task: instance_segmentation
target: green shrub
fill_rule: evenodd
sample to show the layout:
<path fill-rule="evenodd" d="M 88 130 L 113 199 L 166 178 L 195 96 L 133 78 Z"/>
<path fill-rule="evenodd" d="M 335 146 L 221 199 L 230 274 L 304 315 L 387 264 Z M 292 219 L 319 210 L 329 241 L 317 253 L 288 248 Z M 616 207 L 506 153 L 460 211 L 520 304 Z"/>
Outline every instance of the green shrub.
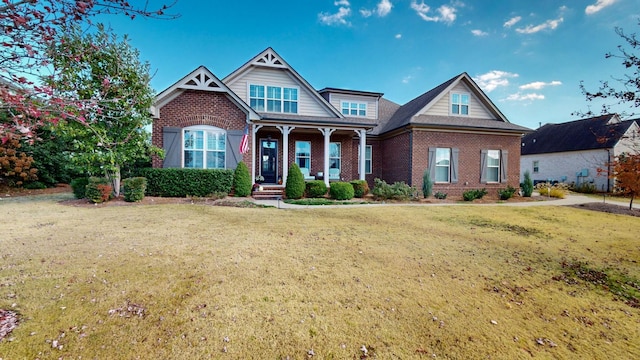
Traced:
<path fill-rule="evenodd" d="M 524 174 L 524 181 L 522 185 L 521 186 L 523 194 L 523 197 L 531 197 L 532 194 L 534 189 L 533 182 L 530 175 L 529 171 L 527 169 Z"/>
<path fill-rule="evenodd" d="M 396 182 L 392 185 L 387 184 L 385 181 L 378 178 L 374 179 L 374 188 L 372 191 L 372 193 L 376 199 L 383 200 L 389 199 L 400 200 L 405 200 L 414 199 L 416 191 L 415 188 L 408 185 L 403 182 Z"/>
<path fill-rule="evenodd" d="M 42 182 L 38 181 L 37 181 L 33 181 L 25 184 L 24 187 L 26 189 L 44 189 L 48 187 Z"/>
<path fill-rule="evenodd" d="M 306 183 L 306 196 L 312 198 L 319 198 L 324 197 L 327 193 L 327 187 L 323 180 L 312 180 L 307 182 Z"/>
<path fill-rule="evenodd" d="M 88 184 L 86 185 L 85 196 L 88 200 L 94 203 L 102 203 L 111 199 L 113 192 L 113 188 L 107 178 L 93 177 L 88 178 Z"/>
<path fill-rule="evenodd" d="M 488 193 L 486 189 L 482 188 L 484 189 L 476 189 L 468 190 L 463 192 L 463 197 L 464 201 L 472 201 L 476 199 L 480 199 L 485 195 Z"/>
<path fill-rule="evenodd" d="M 443 192 L 438 191 L 434 193 L 434 197 L 437 199 L 441 199 L 442 200 L 446 199 L 447 195 L 447 193 L 443 193 Z"/>
<path fill-rule="evenodd" d="M 595 184 L 591 183 L 584 182 L 578 185 L 574 185 L 571 189 L 573 191 L 581 193 L 592 194 L 596 192 L 597 188 Z"/>
<path fill-rule="evenodd" d="M 368 186 L 368 183 L 364 180 L 354 180 L 350 182 L 354 189 L 354 197 L 359 198 L 361 198 L 368 194 L 370 190 Z"/>
<path fill-rule="evenodd" d="M 348 182 L 331 182 L 329 192 L 331 198 L 337 200 L 351 200 L 354 196 L 354 188 L 352 184 Z"/>
<path fill-rule="evenodd" d="M 248 168 L 244 162 L 239 162 L 235 170 L 233 183 L 234 193 L 235 197 L 246 197 L 251 194 L 252 186 L 251 179 Z"/>
<path fill-rule="evenodd" d="M 150 196 L 171 197 L 185 197 L 189 196 L 204 197 L 214 193 L 230 193 L 233 182 L 233 171 L 225 169 L 195 169 L 173 168 L 147 168 L 140 170 L 139 175 L 147 179 L 147 186 L 146 195 Z"/>
<path fill-rule="evenodd" d="M 512 198 L 516 191 L 517 190 L 513 187 L 509 185 L 506 189 L 499 189 L 498 191 L 498 195 L 501 200 L 507 200 L 511 198 Z"/>
<path fill-rule="evenodd" d="M 286 180 L 285 191 L 286 198 L 291 199 L 298 199 L 303 197 L 306 188 L 304 178 L 301 171 L 299 167 L 296 163 L 292 163 L 289 168 L 288 175 Z"/>
<path fill-rule="evenodd" d="M 80 178 L 76 178 L 72 180 L 71 179 L 70 185 L 72 189 L 75 198 L 80 199 L 85 198 L 86 188 L 90 180 L 86 177 L 82 177 Z"/>
<path fill-rule="evenodd" d="M 424 171 L 423 176 L 423 181 L 422 188 L 423 196 L 424 198 L 428 198 L 431 194 L 432 193 L 433 183 L 430 176 L 430 172 L 428 168 L 427 170 Z"/>
<path fill-rule="evenodd" d="M 142 177 L 135 177 L 133 178 L 129 178 L 122 180 L 122 182 L 124 193 L 124 200 L 128 202 L 136 202 L 141 201 L 144 197 L 147 183 L 146 178 Z"/>

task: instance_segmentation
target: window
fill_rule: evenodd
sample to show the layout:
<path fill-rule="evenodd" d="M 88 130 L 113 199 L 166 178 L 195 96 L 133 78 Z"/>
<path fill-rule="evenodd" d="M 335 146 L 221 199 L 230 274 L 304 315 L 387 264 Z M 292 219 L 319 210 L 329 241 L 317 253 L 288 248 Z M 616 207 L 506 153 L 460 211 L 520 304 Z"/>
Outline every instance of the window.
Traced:
<path fill-rule="evenodd" d="M 488 150 L 487 155 L 487 175 L 486 182 L 500 182 L 500 150 Z"/>
<path fill-rule="evenodd" d="M 298 88 L 290 88 L 273 86 L 255 85 L 251 84 L 249 90 L 249 104 L 254 110 L 259 111 L 290 113 L 297 113 L 298 105 Z"/>
<path fill-rule="evenodd" d="M 301 169 L 304 168 L 308 169 L 310 173 L 311 167 L 311 142 L 307 141 L 295 141 L 295 159 L 296 163 Z"/>
<path fill-rule="evenodd" d="M 372 172 L 372 145 L 366 145 L 365 150 L 365 174 L 371 174 Z M 358 147 L 358 164 L 360 167 L 360 147 Z M 358 166 L 358 171 L 360 171 L 359 168 Z"/>
<path fill-rule="evenodd" d="M 349 102 L 344 101 L 342 102 L 341 103 L 341 111 L 343 115 L 356 116 L 364 117 L 366 116 L 366 112 L 367 104 L 365 103 Z"/>
<path fill-rule="evenodd" d="M 451 96 L 451 113 L 459 115 L 469 115 L 469 99 L 470 99 L 468 94 L 464 94 L 452 93 Z"/>
<path fill-rule="evenodd" d="M 224 130 L 215 127 L 207 126 L 198 126 L 183 129 L 183 152 L 184 156 L 183 161 L 185 168 L 207 168 L 205 169 L 225 168 L 226 134 Z"/>
<path fill-rule="evenodd" d="M 341 167 L 341 143 L 331 142 L 329 150 L 329 159 L 330 177 L 335 174 L 339 175 Z"/>
<path fill-rule="evenodd" d="M 539 171 L 539 161 L 533 161 L 533 173 L 538 173 Z"/>
<path fill-rule="evenodd" d="M 435 178 L 435 182 L 441 182 L 446 183 L 450 182 L 451 155 L 451 149 L 447 148 L 436 148 Z"/>

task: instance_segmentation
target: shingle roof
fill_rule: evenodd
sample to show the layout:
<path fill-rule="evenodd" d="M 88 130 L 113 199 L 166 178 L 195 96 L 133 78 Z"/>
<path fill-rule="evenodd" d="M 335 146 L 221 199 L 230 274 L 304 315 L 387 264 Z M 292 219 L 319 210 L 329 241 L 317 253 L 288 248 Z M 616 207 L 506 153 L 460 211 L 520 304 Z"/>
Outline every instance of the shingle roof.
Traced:
<path fill-rule="evenodd" d="M 371 128 L 377 125 L 374 120 L 365 118 L 347 117 L 342 118 L 334 117 L 327 117 L 311 116 L 291 114 L 273 113 L 260 112 L 259 114 L 263 120 L 286 121 L 296 123 L 317 124 L 339 126 L 357 126 Z"/>
<path fill-rule="evenodd" d="M 535 131 L 523 137 L 522 143 L 521 154 L 526 155 L 534 154 L 598 149 L 606 149 L 614 147 L 623 135 L 636 120 L 619 121 L 619 117 L 614 114 L 610 114 L 558 124 L 546 124 Z"/>

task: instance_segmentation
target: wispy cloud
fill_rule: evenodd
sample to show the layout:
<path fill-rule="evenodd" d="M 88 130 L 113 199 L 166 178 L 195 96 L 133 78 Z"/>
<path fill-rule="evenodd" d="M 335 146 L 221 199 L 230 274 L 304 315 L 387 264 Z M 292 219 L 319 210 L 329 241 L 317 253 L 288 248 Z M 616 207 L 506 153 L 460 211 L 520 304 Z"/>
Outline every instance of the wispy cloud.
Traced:
<path fill-rule="evenodd" d="M 488 34 L 488 33 L 478 29 L 474 29 L 476 30 L 472 30 L 471 33 L 475 36 L 480 37 L 487 36 Z"/>
<path fill-rule="evenodd" d="M 455 5 L 462 6 L 462 3 L 457 3 L 452 6 L 448 5 L 443 5 L 438 8 L 434 11 L 436 14 L 431 15 L 432 12 L 430 7 L 426 4 L 424 2 L 418 3 L 414 0 L 413 0 L 411 4 L 411 8 L 425 21 L 437 22 L 443 22 L 448 24 L 452 24 L 455 20 L 457 16 L 456 13 L 457 9 Z"/>
<path fill-rule="evenodd" d="M 395 37 L 397 39 L 401 39 L 402 38 L 402 34 L 398 33 L 400 34 L 396 34 Z"/>
<path fill-rule="evenodd" d="M 503 27 L 509 28 L 511 27 L 520 21 L 523 18 L 520 16 L 516 16 L 506 21 L 503 25 Z"/>
<path fill-rule="evenodd" d="M 537 25 L 529 25 L 523 28 L 516 28 L 516 32 L 523 34 L 531 34 L 539 32 L 545 30 L 549 29 L 550 30 L 554 30 L 564 21 L 563 17 L 559 17 L 561 18 L 551 20 L 547 20 L 547 21 L 541 24 Z"/>
<path fill-rule="evenodd" d="M 499 87 L 509 86 L 509 79 L 518 77 L 519 75 L 515 73 L 506 72 L 504 71 L 494 70 L 487 73 L 474 77 L 473 79 L 478 85 L 482 89 L 487 92 L 490 92 L 494 90 Z"/>
<path fill-rule="evenodd" d="M 348 25 L 350 24 L 347 20 L 351 13 L 350 4 L 348 0 L 338 0 L 334 2 L 334 6 L 339 6 L 338 12 L 333 14 L 329 13 L 322 12 L 317 16 L 320 22 L 326 25 Z"/>
<path fill-rule="evenodd" d="M 402 83 L 407 84 L 413 79 L 413 76 L 405 76 L 404 78 L 403 76 Z"/>
<path fill-rule="evenodd" d="M 533 93 L 527 94 L 522 94 L 518 92 L 518 93 L 513 94 L 509 95 L 506 99 L 508 101 L 518 101 L 537 100 L 541 100 L 545 99 L 545 96 L 540 94 Z"/>
<path fill-rule="evenodd" d="M 610 6 L 616 2 L 616 0 L 597 0 L 595 4 L 594 5 L 590 5 L 585 8 L 585 12 L 587 15 L 591 15 L 596 13 L 598 12 L 606 7 Z"/>
<path fill-rule="evenodd" d="M 537 81 L 536 82 L 532 82 L 524 85 L 519 86 L 519 89 L 524 90 L 539 90 L 545 87 L 550 86 L 558 86 L 562 85 L 562 82 L 558 81 L 545 82 Z"/>
<path fill-rule="evenodd" d="M 366 9 L 363 9 L 359 10 L 360 14 L 365 18 L 367 18 L 373 15 L 373 11 Z"/>
<path fill-rule="evenodd" d="M 388 0 L 382 0 L 378 3 L 377 7 L 376 12 L 378 16 L 383 17 L 387 15 L 391 12 L 393 6 L 391 2 Z"/>

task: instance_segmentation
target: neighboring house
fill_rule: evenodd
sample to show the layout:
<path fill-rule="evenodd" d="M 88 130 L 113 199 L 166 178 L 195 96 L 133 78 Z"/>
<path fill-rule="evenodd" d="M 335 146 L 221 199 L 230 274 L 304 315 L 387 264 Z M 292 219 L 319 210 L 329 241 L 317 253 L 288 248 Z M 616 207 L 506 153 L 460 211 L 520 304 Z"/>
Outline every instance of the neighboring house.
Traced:
<path fill-rule="evenodd" d="M 153 143 L 165 150 L 166 159 L 154 158 L 153 167 L 235 168 L 239 161 L 244 161 L 250 169 L 253 181 L 261 175 L 268 184 L 285 183 L 290 164 L 294 162 L 301 168 L 306 179 L 323 179 L 328 186 L 331 181 L 362 179 L 372 185 L 375 177 L 391 182 L 400 181 L 421 188 L 423 171 L 430 168 L 435 190 L 459 196 L 465 189 L 483 188 L 495 189 L 519 185 L 519 151 L 521 135 L 531 130 L 510 123 L 466 73 L 460 74 L 402 106 L 385 99 L 382 93 L 331 88 L 316 90 L 271 48 L 267 49 L 221 80 L 204 67 L 200 67 L 157 95 L 154 105 Z M 238 151 L 245 127 L 248 128 L 249 148 L 243 155 Z"/>
<path fill-rule="evenodd" d="M 521 177 L 528 169 L 534 182 L 547 181 L 579 184 L 590 183 L 595 185 L 597 191 L 613 191 L 613 181 L 607 176 L 608 166 L 615 158 L 623 152 L 633 151 L 633 144 L 639 140 L 637 120 L 622 121 L 618 115 L 609 114 L 600 116 L 558 124 L 547 124 L 523 137 L 521 149 Z"/>

